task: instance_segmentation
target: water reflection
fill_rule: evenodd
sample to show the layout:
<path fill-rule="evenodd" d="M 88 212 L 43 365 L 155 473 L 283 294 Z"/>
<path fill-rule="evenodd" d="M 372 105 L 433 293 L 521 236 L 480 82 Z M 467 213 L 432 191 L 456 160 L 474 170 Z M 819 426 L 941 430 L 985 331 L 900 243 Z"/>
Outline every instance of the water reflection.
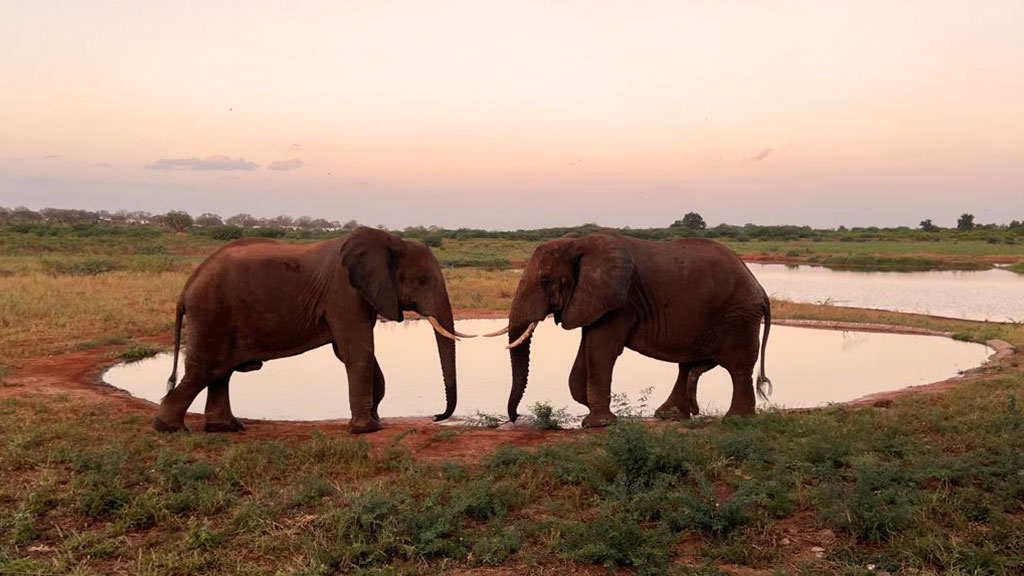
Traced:
<path fill-rule="evenodd" d="M 775 384 L 772 402 L 784 407 L 807 407 L 855 399 L 867 394 L 942 380 L 985 361 L 989 350 L 983 346 L 934 337 L 833 331 L 777 326 L 773 328 L 767 354 L 767 372 Z M 234 375 L 231 382 L 231 401 L 235 414 L 242 417 L 293 420 L 339 419 L 349 417 L 345 370 L 328 346 L 297 357 L 267 362 L 261 371 Z M 383 323 L 376 328 L 376 351 L 387 382 L 387 391 L 380 410 L 382 417 L 432 415 L 444 408 L 443 386 L 432 329 L 426 322 Z M 510 364 L 504 338 L 465 340 L 457 346 L 459 397 L 457 416 L 474 416 L 478 411 L 504 415 L 511 379 Z M 571 399 L 566 382 L 579 343 L 580 331 L 564 331 L 549 320 L 537 327 L 532 348 L 530 382 L 519 411 L 543 400 L 572 413 L 582 415 L 586 410 Z M 653 410 L 666 398 L 676 379 L 677 366 L 647 358 L 628 350 L 616 362 L 612 392 L 624 393 L 635 402 L 646 388 L 653 387 L 648 409 Z M 133 364 L 116 366 L 103 375 L 105 382 L 156 403 L 162 396 L 171 361 L 169 353 Z M 727 410 L 732 390 L 727 372 L 719 368 L 702 376 L 698 396 L 703 411 L 711 413 Z M 504 320 L 470 320 L 457 322 L 459 331 L 482 334 L 504 327 Z M 203 412 L 205 392 L 193 403 L 192 410 Z"/>
<path fill-rule="evenodd" d="M 1024 320 L 1024 276 L 998 269 L 983 271 L 874 272 L 840 271 L 811 266 L 792 266 L 749 263 L 748 265 L 770 296 L 793 301 L 815 303 L 830 302 L 836 305 L 890 310 L 978 320 L 1001 321 Z"/>

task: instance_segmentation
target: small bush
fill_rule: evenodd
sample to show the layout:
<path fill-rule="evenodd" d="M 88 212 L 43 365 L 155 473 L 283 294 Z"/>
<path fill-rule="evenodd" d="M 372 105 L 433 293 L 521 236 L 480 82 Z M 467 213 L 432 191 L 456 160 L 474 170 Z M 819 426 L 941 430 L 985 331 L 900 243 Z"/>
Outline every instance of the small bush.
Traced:
<path fill-rule="evenodd" d="M 321 499 L 334 493 L 335 487 L 322 477 L 314 475 L 310 475 L 303 478 L 296 489 L 292 499 L 293 504 L 299 506 L 310 506 L 319 503 Z"/>
<path fill-rule="evenodd" d="M 160 350 L 152 345 L 144 344 L 137 344 L 129 347 L 122 351 L 119 357 L 124 361 L 128 363 L 136 362 L 154 356 L 160 352 Z"/>
<path fill-rule="evenodd" d="M 600 510 L 597 516 L 585 522 L 572 523 L 564 526 L 558 546 L 565 557 L 578 561 L 602 564 L 610 570 L 620 566 L 632 566 L 637 568 L 639 574 L 662 574 L 670 559 L 673 537 L 664 527 L 645 529 L 627 514 Z"/>
<path fill-rule="evenodd" d="M 507 561 L 509 557 L 521 547 L 521 538 L 519 532 L 514 528 L 504 528 L 493 532 L 477 541 L 472 550 L 472 555 L 475 563 L 479 565 L 500 565 Z"/>
<path fill-rule="evenodd" d="M 534 426 L 539 429 L 543 430 L 554 429 L 562 429 L 564 424 L 569 418 L 565 408 L 555 410 L 550 404 L 537 402 L 530 409 L 535 418 Z"/>

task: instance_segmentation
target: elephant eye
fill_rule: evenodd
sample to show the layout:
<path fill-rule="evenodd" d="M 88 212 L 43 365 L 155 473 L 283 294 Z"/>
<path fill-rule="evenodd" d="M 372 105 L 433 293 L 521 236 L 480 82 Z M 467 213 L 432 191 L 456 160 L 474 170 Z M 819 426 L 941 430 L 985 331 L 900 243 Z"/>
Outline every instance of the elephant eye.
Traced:
<path fill-rule="evenodd" d="M 545 286 L 550 285 L 551 281 L 550 277 L 548 276 L 541 276 L 540 279 L 540 283 Z"/>

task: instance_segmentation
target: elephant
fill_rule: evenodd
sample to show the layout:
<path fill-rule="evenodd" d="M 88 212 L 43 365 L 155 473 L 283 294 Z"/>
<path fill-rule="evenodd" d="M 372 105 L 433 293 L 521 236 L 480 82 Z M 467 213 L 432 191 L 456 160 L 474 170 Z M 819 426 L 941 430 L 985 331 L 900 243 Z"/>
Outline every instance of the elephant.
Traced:
<path fill-rule="evenodd" d="M 379 316 L 400 323 L 409 309 L 426 318 L 434 328 L 445 390 L 446 408 L 434 418 L 441 421 L 453 415 L 457 401 L 455 340 L 470 336 L 455 331 L 449 294 L 438 262 L 428 247 L 373 228 L 359 228 L 345 236 L 317 243 L 287 244 L 268 239 L 252 238 L 237 240 L 222 247 L 201 263 L 188 279 L 178 301 L 175 324 L 174 366 L 152 425 L 159 432 L 183 429 L 185 412 L 202 388 L 208 388 L 204 429 L 210 432 L 238 431 L 244 427 L 232 413 L 229 398 L 229 381 L 233 373 L 259 370 L 265 361 L 296 355 L 330 343 L 338 359 L 346 365 L 351 413 L 349 429 L 352 433 L 372 432 L 381 428 L 378 407 L 385 394 L 385 380 L 374 354 L 373 329 Z M 184 379 L 176 386 L 183 317 L 188 314 Z"/>
<path fill-rule="evenodd" d="M 646 356 L 679 365 L 678 379 L 669 397 L 656 412 L 658 417 L 680 419 L 696 414 L 696 383 L 701 373 L 722 365 L 732 377 L 733 393 L 728 415 L 752 415 L 756 409 L 752 373 L 759 355 L 758 336 L 762 317 L 765 325 L 760 345 L 761 366 L 757 381 L 757 394 L 766 399 L 772 384 L 765 374 L 764 355 L 771 324 L 770 298 L 740 258 L 725 246 L 710 239 L 688 238 L 658 243 L 602 230 L 579 238 L 573 234 L 541 244 L 533 253 L 522 274 L 512 301 L 507 327 L 488 336 L 508 334 L 513 383 L 508 402 L 509 420 L 517 420 L 517 409 L 527 385 L 532 331 L 550 314 L 566 331 L 582 327 L 582 338 L 568 381 L 572 398 L 590 409 L 582 424 L 586 427 L 607 426 L 617 419 L 610 409 L 612 373 L 616 359 L 626 347 Z"/>

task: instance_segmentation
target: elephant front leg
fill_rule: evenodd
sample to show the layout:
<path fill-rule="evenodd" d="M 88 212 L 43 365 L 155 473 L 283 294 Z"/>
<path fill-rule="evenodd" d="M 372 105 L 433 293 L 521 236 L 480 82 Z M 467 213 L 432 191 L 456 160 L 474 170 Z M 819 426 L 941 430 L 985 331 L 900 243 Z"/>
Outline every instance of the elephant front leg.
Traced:
<path fill-rule="evenodd" d="M 379 423 L 380 421 L 378 410 L 379 405 L 385 394 L 385 379 L 377 361 L 374 358 L 374 369 L 372 391 L 373 396 L 371 417 L 373 421 Z"/>
<path fill-rule="evenodd" d="M 243 430 L 244 426 L 233 414 L 230 407 L 229 388 L 230 374 L 215 381 L 208 386 L 204 428 L 205 432 L 234 432 Z"/>
<path fill-rule="evenodd" d="M 351 433 L 358 434 L 372 432 L 381 429 L 380 421 L 373 419 L 374 403 L 373 387 L 375 359 L 372 352 L 364 353 L 350 354 L 346 363 L 349 391 L 349 399 L 351 414 L 349 429 Z"/>
<path fill-rule="evenodd" d="M 623 350 L 628 336 L 634 322 L 634 317 L 627 314 L 614 314 L 598 324 L 585 328 L 586 372 L 587 381 L 586 396 L 589 412 L 582 422 L 584 427 L 602 427 L 613 423 L 616 419 L 610 408 L 612 375 L 615 362 Z"/>
<path fill-rule="evenodd" d="M 586 354 L 586 329 L 584 329 L 584 334 L 573 366 L 569 376 L 569 388 L 573 399 L 584 406 L 589 406 L 587 399 L 587 377 Z"/>

